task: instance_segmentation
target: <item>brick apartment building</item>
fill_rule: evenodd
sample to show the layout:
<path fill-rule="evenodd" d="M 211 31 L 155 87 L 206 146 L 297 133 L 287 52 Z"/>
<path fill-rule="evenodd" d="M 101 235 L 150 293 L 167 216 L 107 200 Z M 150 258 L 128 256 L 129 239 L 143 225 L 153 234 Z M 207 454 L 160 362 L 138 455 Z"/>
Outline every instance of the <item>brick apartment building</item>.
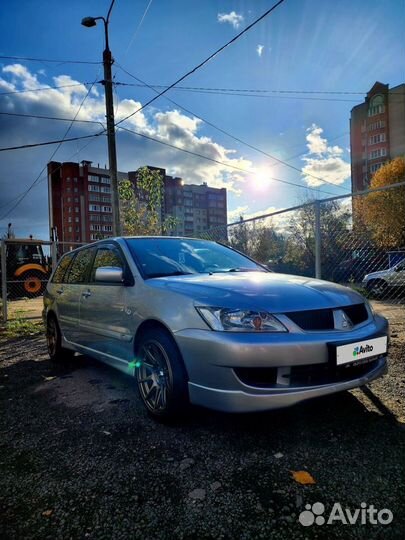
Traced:
<path fill-rule="evenodd" d="M 387 161 L 405 155 L 405 83 L 390 89 L 388 84 L 376 82 L 367 95 L 364 102 L 354 107 L 351 112 L 350 127 L 351 149 L 351 167 L 352 191 L 360 191 L 368 188 L 373 174 Z"/>
<path fill-rule="evenodd" d="M 111 185 L 108 170 L 93 166 L 91 161 L 83 161 L 79 164 L 71 162 L 48 162 L 49 215 L 50 228 L 56 228 L 59 241 L 68 243 L 92 241 L 113 236 L 113 227 L 111 197 Z M 168 176 L 164 168 L 148 167 L 154 170 L 159 170 L 164 179 L 164 199 L 161 212 L 163 220 L 168 215 L 176 217 L 179 225 L 169 234 L 190 236 L 198 234 L 208 229 L 227 223 L 227 202 L 226 189 L 211 188 L 205 183 L 198 185 L 185 184 L 181 178 Z M 129 171 L 128 173 L 118 172 L 118 179 L 131 179 L 136 189 L 137 171 Z"/>

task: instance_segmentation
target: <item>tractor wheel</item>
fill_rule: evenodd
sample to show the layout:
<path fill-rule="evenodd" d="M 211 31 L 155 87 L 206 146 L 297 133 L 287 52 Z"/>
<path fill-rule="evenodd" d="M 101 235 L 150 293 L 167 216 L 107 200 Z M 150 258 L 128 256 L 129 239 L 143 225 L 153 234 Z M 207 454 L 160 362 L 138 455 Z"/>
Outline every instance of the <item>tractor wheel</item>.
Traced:
<path fill-rule="evenodd" d="M 32 298 L 42 295 L 45 289 L 46 285 L 46 279 L 45 274 L 38 272 L 26 272 L 20 277 L 21 281 L 20 288 L 20 294 L 25 297 Z"/>

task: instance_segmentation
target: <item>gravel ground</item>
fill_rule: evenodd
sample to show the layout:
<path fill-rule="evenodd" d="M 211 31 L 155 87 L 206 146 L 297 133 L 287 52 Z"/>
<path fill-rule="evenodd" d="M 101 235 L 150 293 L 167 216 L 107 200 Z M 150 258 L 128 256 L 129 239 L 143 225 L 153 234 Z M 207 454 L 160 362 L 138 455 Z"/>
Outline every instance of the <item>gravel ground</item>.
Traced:
<path fill-rule="evenodd" d="M 306 403 L 287 410 L 255 415 L 227 415 L 196 409 L 186 424 L 169 426 L 155 423 L 143 410 L 131 378 L 84 357 L 78 357 L 68 365 L 55 367 L 48 361 L 43 337 L 0 343 L 0 538 L 5 539 L 203 539 L 316 538 L 401 539 L 405 538 L 405 414 L 404 410 L 405 372 L 405 321 L 397 316 L 392 325 L 392 343 L 389 375 L 363 389 Z M 297 520 L 306 503 L 323 502 L 327 515 L 336 501 L 354 511 L 362 502 L 393 511 L 394 519 L 390 525 L 342 525 L 338 523 L 303 527 Z M 300 485 L 292 478 L 291 471 L 307 470 L 317 482 L 313 485 Z"/>

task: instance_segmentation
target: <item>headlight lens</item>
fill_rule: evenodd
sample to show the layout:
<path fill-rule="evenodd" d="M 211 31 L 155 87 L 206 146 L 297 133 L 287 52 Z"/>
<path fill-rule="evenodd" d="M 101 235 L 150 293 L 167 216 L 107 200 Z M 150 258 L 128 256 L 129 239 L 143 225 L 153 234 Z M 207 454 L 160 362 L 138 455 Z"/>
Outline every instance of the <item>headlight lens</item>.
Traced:
<path fill-rule="evenodd" d="M 267 312 L 248 310 L 227 308 L 211 307 L 195 307 L 202 317 L 213 330 L 220 331 L 261 332 L 288 332 L 287 328 L 275 317 Z"/>

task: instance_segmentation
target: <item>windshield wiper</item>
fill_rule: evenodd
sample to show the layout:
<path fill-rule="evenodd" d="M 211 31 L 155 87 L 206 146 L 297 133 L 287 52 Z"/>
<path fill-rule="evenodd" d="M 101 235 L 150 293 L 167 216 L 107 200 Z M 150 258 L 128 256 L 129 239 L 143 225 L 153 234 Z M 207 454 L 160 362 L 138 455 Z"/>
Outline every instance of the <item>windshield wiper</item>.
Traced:
<path fill-rule="evenodd" d="M 185 275 L 189 275 L 193 274 L 192 272 L 176 271 L 173 272 L 165 273 L 166 272 L 148 274 L 146 277 L 147 279 L 154 278 L 165 277 L 178 276 Z"/>
<path fill-rule="evenodd" d="M 234 267 L 236 268 L 225 269 L 221 270 L 216 270 L 212 272 L 214 273 L 218 273 L 237 272 L 254 272 L 256 271 L 265 272 L 265 270 L 258 267 L 256 268 Z"/>

